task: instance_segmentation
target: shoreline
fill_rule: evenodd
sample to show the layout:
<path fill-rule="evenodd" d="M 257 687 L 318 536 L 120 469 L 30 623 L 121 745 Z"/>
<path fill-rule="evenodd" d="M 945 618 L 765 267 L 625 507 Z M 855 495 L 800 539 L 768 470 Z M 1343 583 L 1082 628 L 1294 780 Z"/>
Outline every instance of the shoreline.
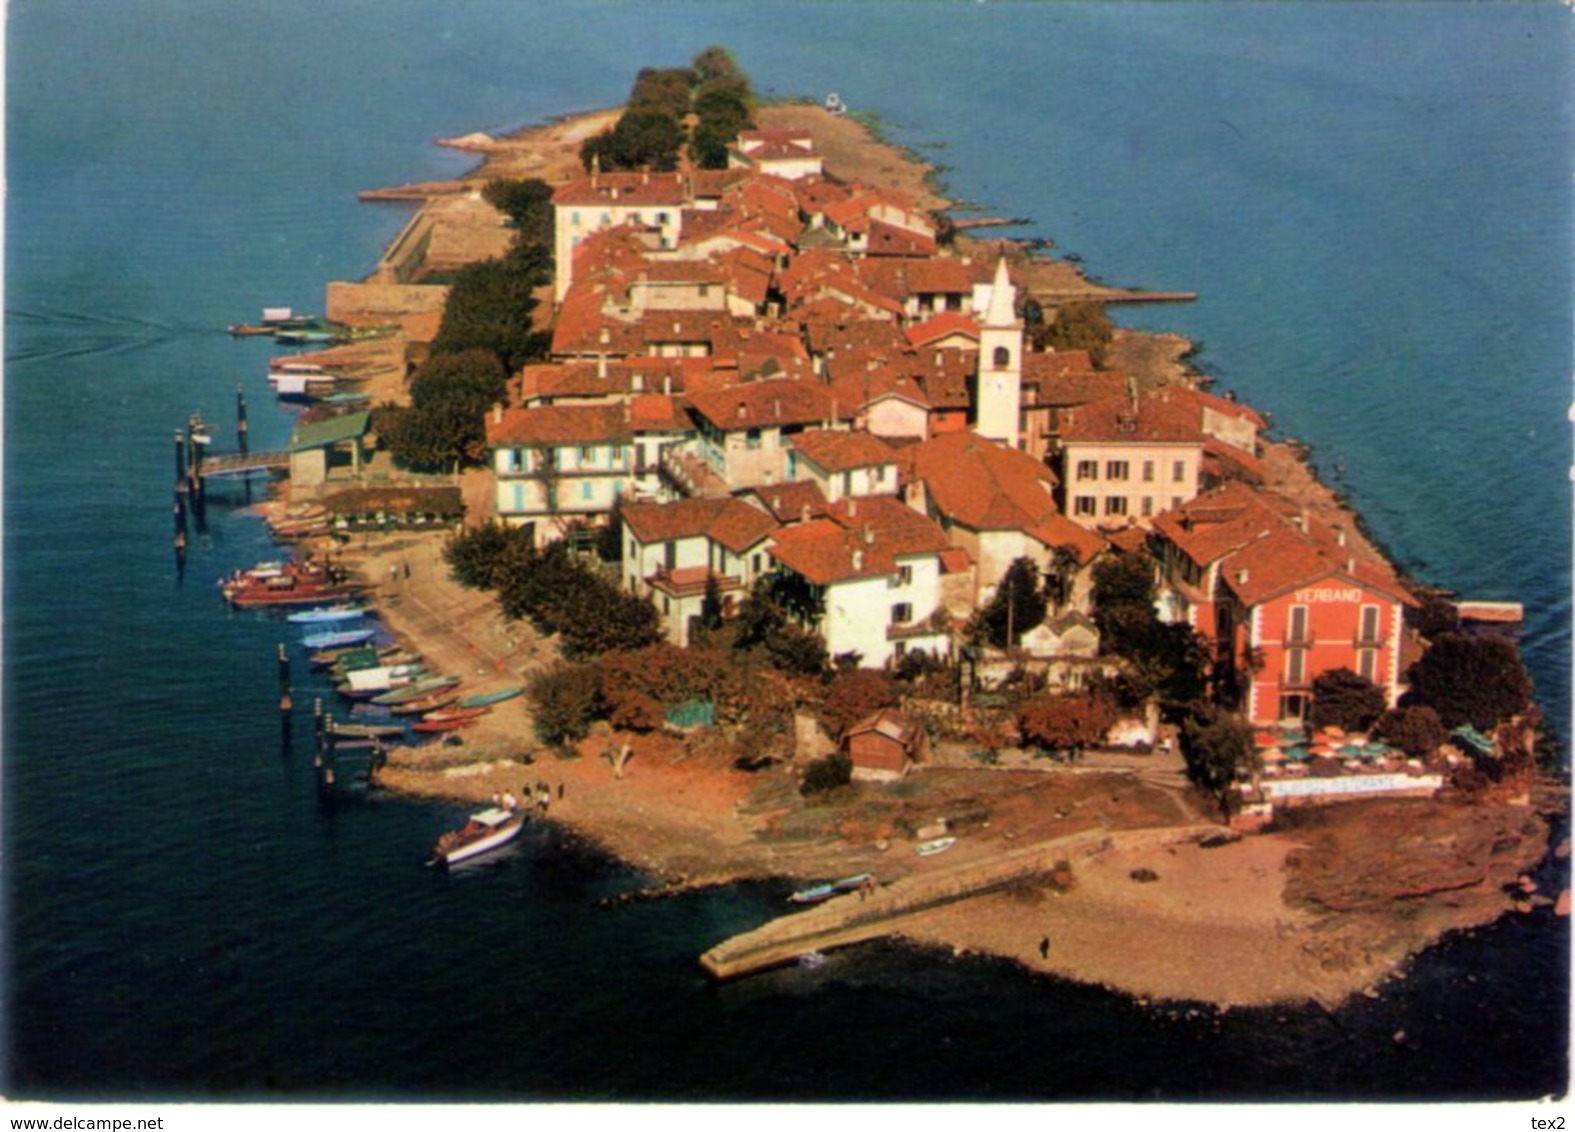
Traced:
<path fill-rule="evenodd" d="M 1220 848 L 1117 849 L 1079 865 L 1071 889 L 986 895 L 924 913 L 899 934 L 921 945 L 1007 958 L 1031 970 L 1110 988 L 1138 999 L 1244 1006 L 1313 1000 L 1330 1007 L 1403 974 L 1407 960 L 1448 933 L 1489 923 L 1512 910 L 1502 891 L 1548 856 L 1547 826 L 1524 808 L 1498 807 L 1478 849 L 1514 840 L 1469 883 L 1395 907 L 1322 913 L 1288 900 L 1297 855 L 1310 852 L 1301 831 L 1262 833 Z M 814 879 L 869 869 L 886 881 L 926 867 L 859 807 L 799 819 L 807 804 L 785 805 L 773 772 L 752 775 L 709 763 L 667 737 L 640 738 L 627 775 L 617 778 L 601 752 L 630 738 L 599 725 L 574 758 L 537 757 L 524 697 L 499 706 L 464 736 L 461 747 L 395 751 L 377 783 L 406 796 L 476 803 L 540 779 L 554 787 L 549 819 L 657 880 L 656 893 L 764 878 Z M 439 534 L 371 536 L 341 556 L 377 588 L 377 603 L 388 626 L 441 670 L 464 676 L 473 690 L 524 680 L 555 654 L 526 624 L 505 622 L 491 594 L 463 590 L 445 577 Z M 990 792 L 989 817 L 948 859 L 1108 823 L 1126 829 L 1163 814 L 1175 822 L 1198 815 L 1199 803 L 1170 766 L 1136 767 L 1093 753 L 1087 771 L 991 770 L 960 764 L 925 768 L 928 810 L 940 811 L 959 798 Z M 778 103 L 762 108 L 762 126 L 804 122 L 833 123 L 842 165 L 827 152 L 827 167 L 848 178 L 920 186 L 920 200 L 951 207 L 934 182 L 935 169 L 914 151 L 885 142 L 855 118 L 835 118 L 814 104 Z M 467 192 L 486 179 L 578 167 L 577 141 L 618 112 L 603 110 L 564 117 L 472 145 L 448 145 L 484 154 L 482 162 L 457 182 Z M 1306 476 L 1298 490 L 1345 517 L 1370 554 L 1380 555 L 1352 512 L 1286 444 L 1279 445 Z M 1187 380 L 1191 343 L 1178 335 L 1151 335 L 1168 341 L 1160 380 Z M 1051 279 L 1079 281 L 1089 291 L 1122 292 L 1093 283 L 1071 262 L 1034 257 Z M 1313 824 L 1361 827 L 1370 803 L 1352 803 Z M 1414 809 L 1445 825 L 1465 808 L 1425 801 Z M 411 575 L 388 581 L 390 565 L 413 565 Z M 1045 957 L 1035 949 L 1042 934 L 1055 942 Z M 1143 869 L 1159 876 L 1152 884 L 1132 880 Z M 1059 817 L 1031 812 L 1030 798 Z"/>

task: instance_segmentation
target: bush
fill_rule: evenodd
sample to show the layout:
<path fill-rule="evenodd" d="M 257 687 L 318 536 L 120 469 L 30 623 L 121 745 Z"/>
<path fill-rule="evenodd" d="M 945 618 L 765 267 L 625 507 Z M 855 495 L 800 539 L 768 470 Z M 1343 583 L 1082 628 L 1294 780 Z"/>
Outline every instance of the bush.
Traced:
<path fill-rule="evenodd" d="M 896 706 L 899 702 L 898 688 L 893 680 L 884 672 L 876 669 L 852 668 L 838 673 L 831 683 L 819 713 L 820 719 L 834 738 L 840 739 L 848 727 L 884 708 Z"/>
<path fill-rule="evenodd" d="M 1386 711 L 1377 721 L 1375 731 L 1384 741 L 1403 750 L 1412 757 L 1425 758 L 1433 754 L 1449 735 L 1435 710 L 1425 705 L 1412 705 Z"/>
<path fill-rule="evenodd" d="M 852 776 L 852 760 L 848 754 L 839 752 L 811 762 L 806 766 L 800 785 L 801 795 L 808 796 L 824 793 L 850 783 Z"/>
<path fill-rule="evenodd" d="M 1314 728 L 1334 726 L 1349 731 L 1364 731 L 1370 728 L 1386 709 L 1385 692 L 1370 680 L 1347 668 L 1337 668 L 1319 674 L 1312 683 L 1313 700 L 1309 713 L 1309 721 Z"/>
<path fill-rule="evenodd" d="M 1455 631 L 1441 634 L 1424 655 L 1406 673 L 1410 689 L 1404 703 L 1432 706 L 1448 730 L 1467 723 L 1483 733 L 1489 732 L 1501 721 L 1526 710 L 1530 703 L 1532 685 L 1514 643 L 1496 636 L 1477 637 Z"/>
<path fill-rule="evenodd" d="M 549 745 L 566 746 L 586 737 L 601 707 L 600 689 L 601 677 L 596 665 L 561 661 L 535 674 L 528 683 L 527 694 L 531 702 L 538 737 Z"/>

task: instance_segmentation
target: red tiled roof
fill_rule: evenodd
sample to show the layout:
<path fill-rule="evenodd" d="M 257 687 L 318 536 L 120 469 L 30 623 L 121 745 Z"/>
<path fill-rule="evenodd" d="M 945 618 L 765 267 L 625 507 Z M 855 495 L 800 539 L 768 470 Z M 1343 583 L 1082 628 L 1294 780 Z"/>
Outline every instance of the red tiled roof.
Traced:
<path fill-rule="evenodd" d="M 729 497 L 722 499 L 685 499 L 669 503 L 625 503 L 621 509 L 622 520 L 632 535 L 644 545 L 706 536 L 735 553 L 741 553 L 767 537 L 779 525 L 772 516 L 738 499 Z"/>
<path fill-rule="evenodd" d="M 628 404 L 630 428 L 639 433 L 691 431 L 693 426 L 678 397 L 659 394 L 638 394 L 630 398 Z"/>
<path fill-rule="evenodd" d="M 865 432 L 832 431 L 815 429 L 802 432 L 790 438 L 790 445 L 823 470 L 832 473 L 896 463 L 898 458 L 893 449 L 879 438 Z"/>
<path fill-rule="evenodd" d="M 624 406 L 620 404 L 592 404 L 588 405 L 556 405 L 509 409 L 499 414 L 489 412 L 484 420 L 487 446 L 554 446 L 627 442 L 632 436 Z"/>
<path fill-rule="evenodd" d="M 935 240 L 925 235 L 892 225 L 877 219 L 871 219 L 865 249 L 870 256 L 914 258 L 933 256 L 938 245 Z"/>
<path fill-rule="evenodd" d="M 972 569 L 974 565 L 973 559 L 966 549 L 952 547 L 942 551 L 939 555 L 944 573 L 949 574 L 965 573 Z"/>
<path fill-rule="evenodd" d="M 946 536 L 935 523 L 891 497 L 872 496 L 846 500 L 827 509 L 829 517 L 778 530 L 768 551 L 775 559 L 817 585 L 827 585 L 856 578 L 886 576 L 896 573 L 899 558 L 939 553 L 947 548 Z"/>
<path fill-rule="evenodd" d="M 1065 414 L 1062 421 L 1063 440 L 1112 443 L 1191 443 L 1201 445 L 1203 441 L 1200 416 L 1196 406 L 1172 397 L 1165 388 L 1137 399 L 1135 410 L 1131 400 L 1124 396 L 1108 398 L 1081 406 Z"/>
<path fill-rule="evenodd" d="M 915 346 L 924 346 L 955 334 L 961 334 L 970 338 L 977 344 L 981 335 L 977 322 L 972 318 L 957 312 L 947 311 L 933 316 L 925 321 L 908 327 L 905 333 L 909 343 Z"/>
<path fill-rule="evenodd" d="M 750 383 L 704 393 L 692 393 L 688 398 L 692 407 L 714 425 L 724 431 L 755 427 L 798 424 L 827 423 L 832 420 L 833 406 L 827 387 L 812 382 L 786 379 L 777 379 Z"/>
<path fill-rule="evenodd" d="M 1085 565 L 1106 548 L 1107 540 L 1097 532 L 1072 521 L 1058 512 L 1025 532 L 1048 548 L 1069 547 L 1074 551 L 1080 565 Z"/>
<path fill-rule="evenodd" d="M 792 523 L 825 516 L 827 503 L 819 485 L 811 479 L 755 488 L 750 493 L 768 513 L 781 523 Z"/>
<path fill-rule="evenodd" d="M 556 206 L 595 205 L 615 204 L 621 206 L 664 205 L 681 205 L 689 198 L 684 176 L 677 173 L 611 172 L 592 175 L 561 185 L 553 194 L 552 203 Z"/>
<path fill-rule="evenodd" d="M 966 430 L 934 438 L 903 451 L 909 478 L 922 480 L 932 505 L 941 514 L 975 530 L 1031 530 L 1059 513 L 1051 493 L 1057 481 L 1053 471 L 1027 454 Z"/>

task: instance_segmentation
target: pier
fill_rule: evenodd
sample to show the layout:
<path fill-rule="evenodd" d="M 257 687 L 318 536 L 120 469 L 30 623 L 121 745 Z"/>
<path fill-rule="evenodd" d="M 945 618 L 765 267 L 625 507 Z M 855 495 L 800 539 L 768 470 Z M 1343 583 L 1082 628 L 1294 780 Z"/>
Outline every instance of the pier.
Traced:
<path fill-rule="evenodd" d="M 203 456 L 193 474 L 203 478 L 208 478 L 243 475 L 261 471 L 271 472 L 288 470 L 290 453 L 286 450 L 252 453 L 220 453 Z"/>
<path fill-rule="evenodd" d="M 699 958 L 702 966 L 714 979 L 725 980 L 791 962 L 809 951 L 822 951 L 901 932 L 909 918 L 928 910 L 1025 883 L 1043 883 L 1060 864 L 1094 856 L 1117 845 L 1146 840 L 1185 841 L 1218 830 L 1214 825 L 1137 830 L 1119 833 L 1095 829 L 991 855 L 987 860 L 962 862 L 947 868 L 923 871 L 872 891 L 838 896 L 808 910 L 785 915 L 716 945 Z"/>

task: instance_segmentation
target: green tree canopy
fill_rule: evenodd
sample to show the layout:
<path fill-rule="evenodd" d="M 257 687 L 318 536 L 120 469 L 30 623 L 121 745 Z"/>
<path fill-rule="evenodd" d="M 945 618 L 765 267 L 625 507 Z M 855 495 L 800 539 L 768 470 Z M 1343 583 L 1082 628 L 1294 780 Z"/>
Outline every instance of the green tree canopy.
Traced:
<path fill-rule="evenodd" d="M 1321 673 L 1314 679 L 1312 687 L 1313 700 L 1309 713 L 1309 722 L 1315 727 L 1336 726 L 1348 731 L 1364 731 L 1370 728 L 1387 707 L 1385 693 L 1372 681 L 1347 668 L 1338 668 Z"/>
<path fill-rule="evenodd" d="M 1228 821 L 1230 817 L 1230 802 L 1234 786 L 1239 781 L 1256 773 L 1260 768 L 1251 728 L 1240 716 L 1200 706 L 1182 723 L 1181 748 L 1191 781 L 1219 801 L 1223 817 Z"/>
<path fill-rule="evenodd" d="M 1115 329 L 1102 303 L 1079 301 L 1061 305 L 1048 315 L 1042 312 L 1038 319 L 1028 317 L 1031 339 L 1036 349 L 1061 351 L 1086 350 L 1096 368 L 1104 368 Z"/>
<path fill-rule="evenodd" d="M 538 177 L 525 179 L 499 178 L 488 181 L 483 189 L 483 197 L 501 212 L 505 214 L 518 229 L 518 241 L 551 250 L 554 240 L 554 212 L 551 202 L 553 188 Z"/>
<path fill-rule="evenodd" d="M 663 110 L 648 106 L 628 109 L 611 130 L 586 140 L 581 146 L 581 161 L 590 170 L 594 158 L 605 171 L 649 168 L 659 171 L 670 171 L 676 168 L 684 137 L 684 132 L 679 120 Z"/>
<path fill-rule="evenodd" d="M 690 68 L 674 68 L 660 69 L 647 67 L 638 72 L 628 102 L 629 109 L 654 109 L 679 122 L 689 113 L 693 87 L 698 80 L 695 74 Z"/>
<path fill-rule="evenodd" d="M 474 349 L 486 349 L 496 354 L 508 373 L 516 372 L 528 362 L 545 359 L 551 336 L 533 329 L 532 318 L 537 301 L 533 291 L 551 279 L 550 256 L 542 249 L 518 245 L 508 256 L 474 263 L 460 270 L 450 288 L 440 328 L 432 344 L 433 353 L 457 353 Z"/>
<path fill-rule="evenodd" d="M 1010 564 L 990 601 L 977 614 L 977 625 L 984 638 L 995 647 L 1002 648 L 1016 644 L 1024 633 L 1042 623 L 1049 603 L 1040 585 L 1038 568 L 1030 558 L 1020 556 Z"/>
<path fill-rule="evenodd" d="M 691 62 L 691 70 L 697 83 L 704 83 L 720 78 L 742 74 L 735 58 L 729 50 L 719 45 L 710 45 L 696 54 Z"/>
<path fill-rule="evenodd" d="M 1501 721 L 1525 711 L 1531 702 L 1532 684 L 1514 643 L 1497 636 L 1474 636 L 1459 632 L 1446 632 L 1437 637 L 1424 655 L 1408 669 L 1407 678 L 1410 688 L 1403 702 L 1433 706 L 1446 729 L 1468 724 L 1480 731 L 1489 732 Z"/>

